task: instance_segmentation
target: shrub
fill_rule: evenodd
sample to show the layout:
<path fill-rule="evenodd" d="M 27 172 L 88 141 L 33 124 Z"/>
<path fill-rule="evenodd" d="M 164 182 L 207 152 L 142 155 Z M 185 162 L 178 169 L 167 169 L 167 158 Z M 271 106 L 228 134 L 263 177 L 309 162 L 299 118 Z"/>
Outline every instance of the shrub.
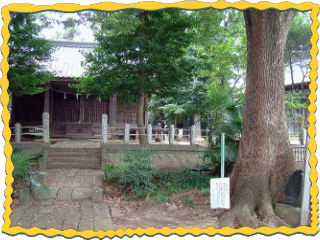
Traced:
<path fill-rule="evenodd" d="M 18 184 L 20 182 L 25 182 L 28 187 L 29 187 L 31 196 L 34 197 L 34 194 L 38 194 L 45 195 L 50 193 L 50 192 L 49 188 L 40 181 L 36 172 L 31 172 L 31 168 L 38 163 L 38 159 L 39 157 L 35 155 L 22 150 L 17 148 L 14 148 L 11 156 L 11 160 L 14 166 L 13 170 L 12 175 L 14 179 L 14 184 Z"/>
<path fill-rule="evenodd" d="M 155 175 L 155 181 L 158 188 L 163 190 L 167 192 L 169 194 L 180 192 L 187 190 L 198 189 L 206 189 L 210 187 L 210 176 L 191 171 L 191 169 L 186 168 L 182 170 L 177 172 L 157 172 Z"/>
<path fill-rule="evenodd" d="M 137 197 L 144 197 L 149 195 L 155 190 L 155 186 L 152 181 L 153 181 L 155 171 L 155 166 L 150 163 L 150 153 L 147 149 L 143 149 L 138 151 L 131 150 L 127 150 L 120 152 L 120 164 L 114 166 L 108 165 L 104 166 L 104 171 L 103 182 L 112 182 L 117 184 L 125 188 L 129 188 L 132 193 Z"/>
<path fill-rule="evenodd" d="M 120 161 L 119 165 L 106 165 L 103 167 L 104 173 L 101 180 L 106 184 L 115 184 L 124 188 L 128 188 L 134 197 L 141 198 L 149 196 L 157 202 L 169 202 L 170 200 L 169 195 L 171 194 L 194 189 L 198 189 L 206 191 L 210 188 L 210 176 L 204 174 L 200 174 L 187 168 L 177 172 L 173 172 L 157 171 L 154 165 L 150 163 L 150 152 L 145 149 L 138 151 L 124 151 L 120 153 Z"/>
<path fill-rule="evenodd" d="M 37 156 L 17 148 L 14 148 L 12 153 L 11 160 L 14 166 L 14 167 L 12 175 L 15 181 L 24 179 L 25 178 L 29 176 L 30 169 L 35 165 L 36 165 L 38 161 L 38 157 Z"/>

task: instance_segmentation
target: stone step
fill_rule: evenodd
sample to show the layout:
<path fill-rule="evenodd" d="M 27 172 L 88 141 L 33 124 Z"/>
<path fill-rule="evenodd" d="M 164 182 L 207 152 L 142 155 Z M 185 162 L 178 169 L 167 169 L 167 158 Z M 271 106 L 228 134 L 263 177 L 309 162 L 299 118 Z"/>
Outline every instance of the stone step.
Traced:
<path fill-rule="evenodd" d="M 99 164 L 100 162 L 100 158 L 84 158 L 86 157 L 80 158 L 75 158 L 69 157 L 71 158 L 65 157 L 50 157 L 48 161 L 50 163 L 82 163 L 80 164 L 92 163 Z"/>
<path fill-rule="evenodd" d="M 46 165 L 47 169 L 73 169 L 71 168 L 80 169 L 101 169 L 101 165 L 97 162 L 92 163 L 88 161 L 89 162 L 83 163 L 71 163 L 67 162 L 61 163 L 52 162 L 48 161 Z"/>
<path fill-rule="evenodd" d="M 95 158 L 100 159 L 101 157 L 101 153 L 88 153 L 78 152 L 80 153 L 72 152 L 65 152 L 67 153 L 59 152 L 52 152 L 48 154 L 49 159 L 50 158 Z"/>
<path fill-rule="evenodd" d="M 101 151 L 101 149 L 99 148 L 64 148 L 60 147 L 62 148 L 55 147 L 57 148 L 52 148 L 50 149 L 50 153 L 100 153 Z"/>
<path fill-rule="evenodd" d="M 71 169 L 69 168 L 88 169 L 101 169 L 101 152 L 100 148 L 51 148 L 48 154 L 47 165 L 46 165 L 48 169 L 53 169 L 64 168 Z"/>

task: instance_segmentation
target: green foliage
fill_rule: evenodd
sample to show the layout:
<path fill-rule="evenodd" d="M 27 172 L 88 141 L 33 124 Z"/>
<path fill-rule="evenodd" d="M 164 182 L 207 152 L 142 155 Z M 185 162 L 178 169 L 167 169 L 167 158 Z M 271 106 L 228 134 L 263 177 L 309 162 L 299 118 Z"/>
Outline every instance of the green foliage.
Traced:
<path fill-rule="evenodd" d="M 295 91 L 290 91 L 286 93 L 285 94 L 285 103 L 286 109 L 287 121 L 288 125 L 297 125 L 301 127 L 305 127 L 307 119 L 305 119 L 305 117 L 299 110 L 303 109 L 307 109 L 309 105 L 308 97 L 310 94 L 310 90 L 297 90 Z"/>
<path fill-rule="evenodd" d="M 38 156 L 32 154 L 17 148 L 14 148 L 12 153 L 11 160 L 14 166 L 14 169 L 12 175 L 14 179 L 14 184 L 23 183 L 23 182 L 29 187 L 30 193 L 34 198 L 34 194 L 41 195 L 46 195 L 50 194 L 50 189 L 40 181 L 38 176 L 36 172 L 31 172 L 31 168 L 37 164 L 38 162 Z"/>
<path fill-rule="evenodd" d="M 102 180 L 105 184 L 111 184 L 129 189 L 133 196 L 139 198 L 150 197 L 158 202 L 169 202 L 170 200 L 169 195 L 187 190 L 198 189 L 203 189 L 205 190 L 209 188 L 209 184 L 210 176 L 191 171 L 190 169 L 186 169 L 176 172 L 165 172 L 156 170 L 154 165 L 150 164 L 150 152 L 147 150 L 136 151 L 131 150 L 121 152 L 120 157 L 120 164 L 116 165 L 106 165 L 103 167 L 104 173 Z"/>
<path fill-rule="evenodd" d="M 172 172 L 158 171 L 155 175 L 154 180 L 157 187 L 159 189 L 163 192 L 168 195 L 184 191 L 195 189 L 206 189 L 210 187 L 209 181 L 211 176 L 194 172 L 190 169 L 186 168 L 177 172 Z"/>
<path fill-rule="evenodd" d="M 227 83 L 229 79 L 234 79 L 236 83 L 243 75 L 242 73 L 246 66 L 246 35 L 242 11 L 240 11 L 233 9 L 227 9 L 223 11 L 212 9 L 203 9 L 201 10 L 193 11 L 192 15 L 199 20 L 200 24 L 195 29 L 195 41 L 193 47 L 192 46 L 194 57 L 198 60 L 197 77 L 202 78 L 208 78 L 215 83 Z"/>
<path fill-rule="evenodd" d="M 185 113 L 185 109 L 181 106 L 174 104 L 167 104 L 158 108 L 160 109 L 158 110 L 162 110 L 166 119 L 169 119 L 170 122 L 173 123 L 173 119 L 174 121 L 176 115 L 180 115 Z"/>
<path fill-rule="evenodd" d="M 98 95 L 101 97 L 108 97 L 113 94 L 117 94 L 119 97 L 127 99 L 128 102 L 136 101 L 137 96 L 144 94 L 151 96 L 151 94 L 161 94 L 165 95 L 172 91 L 174 86 L 180 86 L 187 83 L 186 79 L 190 76 L 190 71 L 192 67 L 191 60 L 185 57 L 186 49 L 191 41 L 191 34 L 188 30 L 191 26 L 191 20 L 184 10 L 176 9 L 165 9 L 154 11 L 145 11 L 133 9 L 129 9 L 116 12 L 96 12 L 89 20 L 99 26 L 95 28 L 95 37 L 98 42 L 98 47 L 91 53 L 86 56 L 87 74 L 85 77 L 80 79 L 79 89 L 84 92 Z"/>
<path fill-rule="evenodd" d="M 243 77 L 243 73 L 246 66 L 246 37 L 242 12 L 231 9 L 221 11 L 213 9 L 201 9 L 190 13 L 191 17 L 197 20 L 192 29 L 193 37 L 188 49 L 187 56 L 194 60 L 193 79 L 187 86 L 181 86 L 175 89 L 174 88 L 175 96 L 153 96 L 148 109 L 151 113 L 150 121 L 166 120 L 166 118 L 172 123 L 179 117 L 189 115 L 200 114 L 202 123 L 212 125 L 208 127 L 216 126 L 223 118 L 223 108 L 219 109 L 219 104 L 226 105 L 224 102 L 230 98 L 230 92 L 225 91 L 224 86 L 235 84 Z M 211 119 L 206 122 L 205 118 Z"/>
<path fill-rule="evenodd" d="M 164 203 L 169 203 L 171 202 L 171 198 L 166 195 L 165 193 L 161 192 L 157 192 L 157 194 L 152 196 L 151 198 L 154 202 L 159 204 Z"/>
<path fill-rule="evenodd" d="M 164 121 L 164 122 L 168 120 L 172 124 L 180 117 L 188 115 L 192 115 L 198 113 L 202 114 L 206 108 L 206 104 L 205 97 L 207 89 L 206 88 L 206 84 L 202 81 L 194 79 L 188 86 L 182 86 L 175 90 L 176 94 L 175 96 L 166 96 L 158 97 L 153 95 L 150 102 L 148 103 L 149 121 L 155 123 L 160 121 Z"/>
<path fill-rule="evenodd" d="M 213 129 L 224 121 L 224 118 L 227 107 L 230 103 L 232 100 L 231 89 L 227 86 L 218 85 L 214 84 L 209 84 L 208 86 L 207 84 L 206 103 L 206 110 L 205 114 L 203 114 L 202 118 L 204 119 L 202 120 L 207 122 L 209 129 Z"/>
<path fill-rule="evenodd" d="M 31 168 L 38 163 L 38 158 L 37 156 L 30 153 L 24 151 L 20 149 L 14 148 L 12 153 L 11 160 L 14 166 L 14 169 L 12 175 L 15 180 L 21 180 L 28 177 Z"/>
<path fill-rule="evenodd" d="M 311 28 L 311 21 L 310 12 L 298 12 L 294 18 L 291 24 L 286 43 L 285 51 L 284 55 L 285 59 L 285 65 L 294 67 L 295 66 L 299 67 L 301 71 L 302 75 L 302 81 L 307 77 L 310 70 L 309 63 L 311 59 L 310 51 L 311 47 L 310 39 L 312 35 Z M 293 79 L 293 70 L 291 73 Z"/>
<path fill-rule="evenodd" d="M 78 25 L 80 21 L 75 19 L 71 17 L 69 17 L 64 21 L 63 22 L 65 32 L 63 34 L 63 39 L 71 40 L 75 39 L 73 38 L 80 35 L 80 31 L 77 29 L 77 25 Z"/>
<path fill-rule="evenodd" d="M 212 99 L 212 107 L 210 115 L 208 115 L 206 121 L 213 123 L 212 125 L 209 125 L 211 130 L 211 135 L 216 137 L 215 141 L 211 142 L 210 147 L 204 158 L 210 158 L 210 163 L 208 166 L 209 168 L 216 169 L 220 167 L 221 163 L 221 134 L 225 132 L 225 160 L 228 165 L 232 166 L 237 159 L 238 151 L 242 129 L 243 123 L 243 115 L 242 108 L 244 104 L 244 93 L 240 91 L 233 93 L 228 89 L 224 90 L 221 88 L 213 88 L 211 99 Z"/>
<path fill-rule="evenodd" d="M 194 205 L 194 200 L 190 197 L 188 197 L 184 199 L 184 204 L 187 205 L 191 206 Z"/>
<path fill-rule="evenodd" d="M 10 15 L 11 19 L 9 26 L 10 37 L 8 42 L 9 50 L 9 54 L 8 58 L 9 68 L 8 74 L 9 86 L 8 91 L 15 96 L 30 95 L 36 94 L 45 91 L 44 85 L 54 78 L 50 72 L 44 70 L 44 62 L 48 61 L 53 50 L 53 43 L 40 37 L 40 32 L 43 26 L 37 23 L 37 19 L 40 19 L 41 15 L 28 13 L 19 13 L 11 12 Z"/>
<path fill-rule="evenodd" d="M 155 190 L 155 187 L 152 181 L 155 171 L 155 167 L 151 164 L 149 159 L 150 155 L 149 150 L 144 149 L 144 150 L 139 151 L 129 150 L 120 152 L 120 165 L 108 165 L 104 166 L 104 177 L 103 181 L 106 183 L 115 183 L 125 188 L 129 188 L 134 195 L 138 197 L 145 197 Z"/>

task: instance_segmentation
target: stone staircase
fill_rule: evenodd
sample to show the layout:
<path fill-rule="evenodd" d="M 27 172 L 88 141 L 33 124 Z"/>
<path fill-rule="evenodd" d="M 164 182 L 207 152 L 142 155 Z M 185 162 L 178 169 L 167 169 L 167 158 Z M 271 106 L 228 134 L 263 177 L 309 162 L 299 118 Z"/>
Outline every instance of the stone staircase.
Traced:
<path fill-rule="evenodd" d="M 101 169 L 101 148 L 49 148 L 47 150 L 46 165 L 46 169 L 72 169 L 76 168 L 77 169 Z"/>

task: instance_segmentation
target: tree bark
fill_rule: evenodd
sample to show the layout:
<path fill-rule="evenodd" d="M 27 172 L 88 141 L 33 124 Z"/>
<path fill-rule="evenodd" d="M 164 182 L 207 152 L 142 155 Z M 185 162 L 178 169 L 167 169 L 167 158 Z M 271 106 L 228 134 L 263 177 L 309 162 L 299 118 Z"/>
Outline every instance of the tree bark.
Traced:
<path fill-rule="evenodd" d="M 141 94 L 138 99 L 138 112 L 137 121 L 139 138 L 139 144 L 142 145 L 146 145 L 147 143 L 147 139 L 145 133 L 145 124 L 144 120 L 145 106 L 145 97 L 144 90 L 141 90 Z"/>
<path fill-rule="evenodd" d="M 201 139 L 201 126 L 200 119 L 200 115 L 199 113 L 195 113 L 194 116 L 194 124 L 196 128 L 196 138 L 198 141 L 200 137 Z"/>
<path fill-rule="evenodd" d="M 272 203 L 284 202 L 284 195 L 286 183 L 294 168 L 294 160 L 286 124 L 284 98 L 284 48 L 291 21 L 294 15 L 294 11 L 280 11 L 272 9 L 264 11 L 250 9 L 244 11 L 248 44 L 246 97 L 244 109 L 244 124 L 238 157 L 230 178 L 231 210 L 225 213 L 220 219 L 221 227 L 225 226 L 236 227 L 235 222 L 240 226 L 247 226 L 255 228 L 262 226 L 277 227 L 287 224 L 274 214 Z M 262 217 L 263 221 L 258 221 L 257 215 Z"/>

